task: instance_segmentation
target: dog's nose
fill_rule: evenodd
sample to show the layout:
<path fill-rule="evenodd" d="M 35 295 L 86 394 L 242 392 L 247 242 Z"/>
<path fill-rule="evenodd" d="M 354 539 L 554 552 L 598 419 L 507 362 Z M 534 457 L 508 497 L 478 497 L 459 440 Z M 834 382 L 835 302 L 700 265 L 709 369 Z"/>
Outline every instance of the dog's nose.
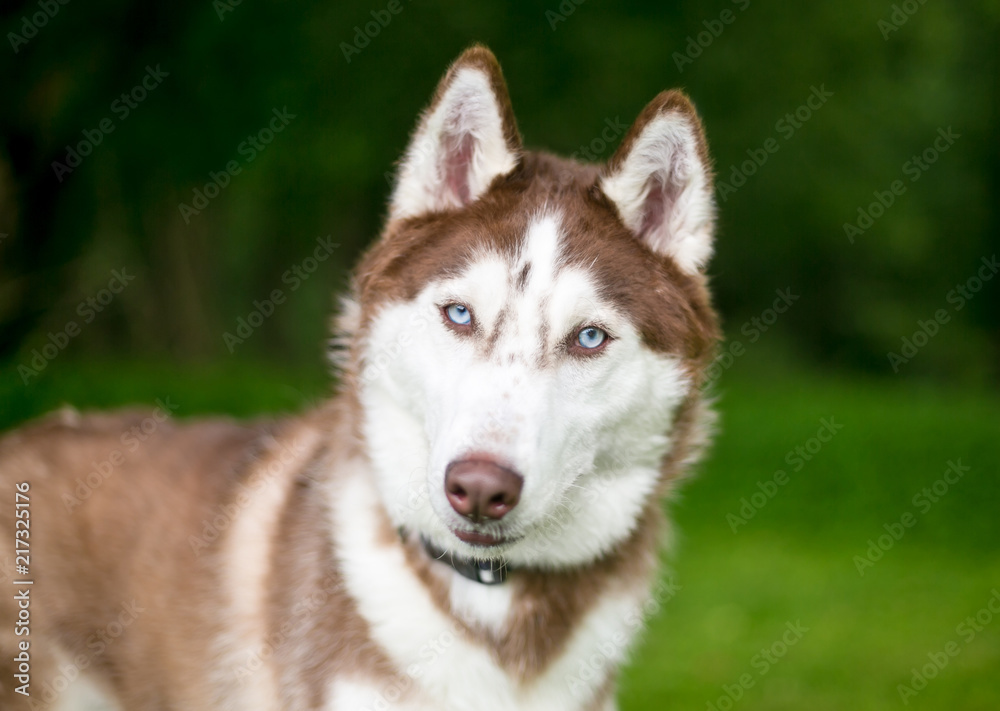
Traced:
<path fill-rule="evenodd" d="M 455 511 L 477 523 L 487 520 L 499 520 L 517 505 L 523 485 L 523 478 L 514 471 L 500 465 L 491 459 L 479 458 L 471 458 L 451 462 L 446 469 L 445 482 L 445 490 L 449 502 Z"/>

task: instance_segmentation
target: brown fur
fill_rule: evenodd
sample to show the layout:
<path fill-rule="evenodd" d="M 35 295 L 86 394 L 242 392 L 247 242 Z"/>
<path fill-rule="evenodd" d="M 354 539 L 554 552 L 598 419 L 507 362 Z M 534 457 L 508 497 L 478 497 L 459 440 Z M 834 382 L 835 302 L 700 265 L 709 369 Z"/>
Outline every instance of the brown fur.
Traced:
<path fill-rule="evenodd" d="M 127 451 L 122 434 L 151 416 L 137 412 L 103 415 L 56 414 L 0 438 L 0 533 L 13 540 L 14 483 L 31 482 L 32 701 L 58 680 L 57 644 L 111 688 L 127 710 L 209 709 L 245 684 L 276 688 L 286 707 L 317 708 L 331 678 L 346 670 L 376 680 L 397 680 L 405 697 L 407 681 L 375 643 L 344 584 L 330 535 L 331 505 L 324 492 L 336 489 L 340 462 L 366 460 L 360 440 L 357 386 L 364 344 L 373 317 L 389 302 L 412 299 L 426 283 L 457 272 L 483 247 L 513 258 L 533 214 L 555 207 L 562 213 L 568 264 L 592 270 L 607 299 L 632 316 L 648 348 L 680 356 L 697 384 L 677 413 L 673 448 L 661 467 L 663 493 L 681 475 L 701 444 L 704 405 L 696 388 L 719 335 L 704 276 L 683 273 L 672 260 L 653 251 L 626 229 L 599 187 L 601 169 L 534 152 L 524 152 L 500 68 L 490 51 L 477 46 L 464 54 L 445 74 L 428 111 L 432 111 L 460 67 L 473 66 L 486 71 L 500 107 L 504 139 L 520 161 L 512 173 L 496 178 L 482 197 L 467 207 L 389 222 L 380 240 L 367 252 L 355 273 L 352 291 L 360 313 L 343 319 L 341 327 L 351 344 L 338 395 L 330 404 L 295 418 L 245 423 L 214 419 L 188 423 L 159 422 L 140 447 Z M 581 619 L 610 591 L 648 588 L 655 571 L 657 545 L 665 526 L 658 499 L 650 501 L 632 536 L 601 560 L 567 571 L 519 570 L 510 575 L 515 597 L 511 618 L 500 634 L 455 621 L 463 636 L 488 648 L 500 666 L 525 683 L 537 678 L 563 650 Z M 400 540 L 385 517 L 379 545 L 404 546 L 407 560 L 442 612 L 451 615 L 448 586 L 419 543 Z M 6 593 L 0 599 L 0 710 L 28 708 L 24 698 L 12 692 L 15 605 Z M 681 111 L 695 123 L 702 160 L 709 162 L 700 122 L 684 95 L 665 91 L 642 112 L 606 169 L 621 165 L 645 124 L 664 111 Z M 260 534 L 264 544 L 239 562 L 232 556 L 246 527 L 256 525 L 244 501 L 264 481 L 276 503 Z M 269 582 L 261 591 L 267 615 L 258 624 L 230 616 L 246 564 Z M 117 450 L 122 459 L 77 507 L 65 504 L 82 479 Z M 132 600 L 141 613 L 98 652 L 92 641 L 108 629 Z M 613 672 L 591 708 L 600 709 L 614 691 Z M 220 657 L 220 647 L 242 623 L 251 625 L 232 638 L 234 649 Z M 220 513 L 235 508 L 224 528 L 209 536 Z M 510 279 L 523 285 L 530 266 Z"/>
<path fill-rule="evenodd" d="M 166 421 L 132 454 L 123 445 L 121 435 L 147 418 L 143 412 L 117 415 L 55 415 L 0 440 L 0 520 L 6 539 L 13 540 L 14 483 L 30 482 L 31 538 L 31 641 L 35 659 L 44 664 L 55 638 L 69 650 L 70 658 L 99 672 L 132 708 L 156 708 L 166 699 L 193 692 L 192 709 L 201 695 L 196 682 L 183 691 L 170 681 L 177 678 L 198 679 L 209 662 L 191 642 L 218 622 L 208 615 L 213 603 L 219 604 L 209 556 L 196 557 L 188 544 L 188 535 L 200 531 L 202 519 L 212 519 L 214 506 L 229 497 L 244 475 L 249 451 L 268 428 L 268 424 L 244 425 L 220 421 L 185 427 Z M 3 655 L 0 664 L 0 708 L 20 708 L 11 689 L 14 609 L 9 594 L 0 595 Z M 123 452 L 125 459 L 80 505 L 68 511 L 62 498 L 77 490 L 77 477 L 85 478 L 95 462 L 103 462 L 115 451 Z M 143 611 L 118 638 L 100 648 L 101 634 L 133 600 Z M 33 689 L 40 695 L 47 680 L 35 674 Z M 205 599 L 207 604 L 192 606 L 194 599 Z"/>
<path fill-rule="evenodd" d="M 613 206 L 597 187 L 598 169 L 594 166 L 584 166 L 548 154 L 528 152 L 512 174 L 494 182 L 487 194 L 464 209 L 438 212 L 389 224 L 383 238 L 364 256 L 358 270 L 356 288 L 362 308 L 361 322 L 367 323 L 384 303 L 412 299 L 425 284 L 458 272 L 483 248 L 513 258 L 532 216 L 547 207 L 559 209 L 563 213 L 566 247 L 571 263 L 594 271 L 606 294 L 623 312 L 634 315 L 646 345 L 660 353 L 679 353 L 699 365 L 710 356 L 718 337 L 717 326 L 703 278 L 681 272 L 670 258 L 653 252 L 622 225 Z"/>

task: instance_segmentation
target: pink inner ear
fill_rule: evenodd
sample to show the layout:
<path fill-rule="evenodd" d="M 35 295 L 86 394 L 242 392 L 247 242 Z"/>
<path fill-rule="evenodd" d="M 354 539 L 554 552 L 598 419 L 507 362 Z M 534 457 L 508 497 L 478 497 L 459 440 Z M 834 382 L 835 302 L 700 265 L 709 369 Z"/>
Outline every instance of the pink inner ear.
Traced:
<path fill-rule="evenodd" d="M 675 206 L 688 181 L 680 151 L 674 151 L 671 156 L 664 170 L 652 173 L 646 183 L 647 189 L 642 209 L 642 216 L 638 232 L 640 237 L 646 240 L 654 250 L 661 251 L 665 249 L 673 235 L 670 232 L 668 223 Z"/>
<path fill-rule="evenodd" d="M 675 199 L 671 190 L 669 193 L 662 173 L 656 173 L 647 181 L 648 188 L 642 209 L 642 218 L 638 232 L 640 237 L 647 238 L 660 231 L 665 221 L 668 210 Z"/>
<path fill-rule="evenodd" d="M 445 188 L 451 192 L 458 200 L 461 205 L 469 204 L 471 197 L 469 180 L 470 176 L 470 168 L 475 145 L 473 136 L 467 132 L 457 137 L 449 136 L 444 139 L 444 166 Z"/>

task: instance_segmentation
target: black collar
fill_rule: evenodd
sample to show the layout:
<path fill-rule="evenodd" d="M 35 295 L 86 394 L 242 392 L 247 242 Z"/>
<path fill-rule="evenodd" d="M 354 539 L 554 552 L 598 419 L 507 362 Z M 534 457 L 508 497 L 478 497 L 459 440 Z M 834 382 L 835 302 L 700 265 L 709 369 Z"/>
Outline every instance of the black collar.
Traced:
<path fill-rule="evenodd" d="M 509 572 L 509 568 L 506 561 L 478 561 L 473 559 L 461 557 L 451 552 L 440 549 L 421 536 L 420 540 L 424 549 L 431 558 L 447 564 L 465 578 L 486 585 L 498 585 L 506 582 Z"/>

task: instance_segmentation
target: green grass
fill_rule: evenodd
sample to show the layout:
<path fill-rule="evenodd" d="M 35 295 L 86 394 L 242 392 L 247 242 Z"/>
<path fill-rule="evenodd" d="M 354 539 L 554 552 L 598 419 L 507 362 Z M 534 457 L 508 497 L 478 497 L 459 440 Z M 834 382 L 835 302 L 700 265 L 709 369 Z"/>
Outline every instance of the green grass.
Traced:
<path fill-rule="evenodd" d="M 987 605 L 993 589 L 1000 589 L 1000 497 L 996 479 L 1000 450 L 1000 404 L 993 392 L 944 389 L 910 383 L 790 372 L 749 372 L 744 364 L 726 375 L 719 392 L 720 430 L 709 458 L 671 506 L 678 539 L 668 564 L 680 590 L 652 621 L 621 681 L 621 705 L 625 711 L 668 709 L 768 709 L 904 709 L 896 685 L 909 683 L 911 671 L 954 640 L 961 650 L 904 708 L 986 710 L 1000 709 L 1000 614 L 966 643 L 955 627 Z M 11 368 L 0 382 L 0 427 L 7 427 L 67 401 L 85 407 L 104 407 L 171 397 L 181 416 L 213 411 L 242 415 L 302 408 L 322 397 L 329 387 L 321 369 L 285 371 L 269 367 L 236 363 L 197 368 L 157 365 L 58 363 L 26 388 Z M 853 562 L 884 529 L 910 511 L 916 522 L 862 577 Z M 726 519 L 781 468 L 788 481 L 735 534 Z M 949 461 L 960 461 L 971 469 L 924 513 L 912 498 L 942 477 Z M 780 639 L 788 623 L 800 623 L 809 630 L 765 674 L 754 656 Z M 785 462 L 786 453 L 809 443 L 826 417 L 844 426 L 797 470 Z M 729 705 L 725 688 L 733 690 L 745 673 L 754 683 Z"/>
<path fill-rule="evenodd" d="M 673 577 L 683 587 L 652 623 L 622 680 L 622 708 L 627 711 L 670 708 L 709 709 L 709 703 L 742 710 L 823 709 L 904 709 L 897 685 L 910 683 L 912 667 L 922 667 L 951 640 L 962 649 L 905 707 L 917 709 L 1000 709 L 1000 614 L 968 643 L 954 628 L 988 604 L 993 589 L 1000 589 L 1000 509 L 996 468 L 1000 457 L 1000 405 L 993 393 L 950 391 L 888 382 L 785 374 L 782 378 L 733 377 L 720 398 L 721 428 L 710 458 L 673 507 L 680 540 L 670 560 Z M 725 518 L 779 468 L 788 472 L 788 482 L 735 534 Z M 860 576 L 853 559 L 907 511 L 917 522 Z M 786 453 L 815 435 L 821 417 L 832 417 L 844 427 L 795 473 L 784 461 Z M 971 469 L 925 512 L 913 504 L 913 497 L 942 477 L 948 462 L 959 460 Z M 753 657 L 780 638 L 787 622 L 799 622 L 810 630 L 762 675 Z M 744 673 L 754 684 L 740 694 L 735 688 Z"/>

